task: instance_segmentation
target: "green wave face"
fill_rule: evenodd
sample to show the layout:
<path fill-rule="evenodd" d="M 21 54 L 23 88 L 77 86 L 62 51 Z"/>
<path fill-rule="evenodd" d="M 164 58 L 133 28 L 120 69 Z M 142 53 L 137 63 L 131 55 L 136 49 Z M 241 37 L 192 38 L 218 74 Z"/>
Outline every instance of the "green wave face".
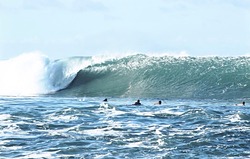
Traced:
<path fill-rule="evenodd" d="M 178 98 L 187 98 L 207 99 L 220 98 L 224 99 L 237 98 L 247 98 L 250 94 L 250 58 L 246 57 L 180 57 L 178 58 L 166 56 L 162 57 L 151 57 L 144 55 L 135 55 L 117 59 L 109 60 L 102 63 L 95 64 L 84 68 L 78 72 L 74 80 L 70 83 L 68 87 L 58 92 L 58 95 L 81 96 L 94 96 L 127 97 Z"/>

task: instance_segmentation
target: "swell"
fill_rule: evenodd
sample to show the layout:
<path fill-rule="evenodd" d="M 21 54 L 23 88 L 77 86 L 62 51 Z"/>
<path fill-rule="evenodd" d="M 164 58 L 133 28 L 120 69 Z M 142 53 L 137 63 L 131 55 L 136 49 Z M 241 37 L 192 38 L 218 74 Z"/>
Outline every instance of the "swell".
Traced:
<path fill-rule="evenodd" d="M 151 57 L 144 55 L 134 55 L 118 59 L 108 60 L 102 63 L 95 64 L 84 68 L 78 72 L 73 81 L 64 89 L 58 92 L 57 95 L 76 96 L 97 96 L 126 97 L 179 98 L 194 98 L 201 99 L 206 98 L 210 99 L 215 98 L 223 99 L 238 98 L 247 98 L 250 94 L 249 80 L 250 78 L 250 58 L 246 57 L 171 57 L 167 56 L 161 57 Z"/>

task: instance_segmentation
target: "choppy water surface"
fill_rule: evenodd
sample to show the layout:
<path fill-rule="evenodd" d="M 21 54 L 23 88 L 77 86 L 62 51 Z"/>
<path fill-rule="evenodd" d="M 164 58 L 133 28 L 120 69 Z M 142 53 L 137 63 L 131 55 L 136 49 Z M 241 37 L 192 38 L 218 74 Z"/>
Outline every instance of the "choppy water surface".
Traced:
<path fill-rule="evenodd" d="M 125 98 L 110 98 L 107 105 L 102 103 L 103 98 L 68 98 L 46 97 L 28 97 L 23 98 L 1 97 L 0 102 L 0 158 L 75 158 L 172 158 L 246 158 L 250 157 L 250 116 L 249 105 L 243 106 L 235 106 L 236 101 L 204 100 L 164 100 L 161 106 L 152 104 L 159 99 L 141 99 L 143 105 L 139 106 L 130 105 L 137 99 Z"/>

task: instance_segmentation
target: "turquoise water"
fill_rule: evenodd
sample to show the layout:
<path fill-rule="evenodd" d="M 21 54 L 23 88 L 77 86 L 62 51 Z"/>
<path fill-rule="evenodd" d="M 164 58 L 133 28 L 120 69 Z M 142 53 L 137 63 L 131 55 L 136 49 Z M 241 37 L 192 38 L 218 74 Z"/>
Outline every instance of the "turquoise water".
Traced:
<path fill-rule="evenodd" d="M 162 105 L 153 105 L 160 99 L 152 98 L 140 98 L 143 105 L 139 106 L 132 105 L 138 98 L 108 98 L 108 105 L 101 101 L 105 98 L 99 97 L 73 98 L 46 96 L 36 97 L 0 97 L 0 158 L 16 158 L 20 159 L 27 158 L 250 158 L 250 114 L 248 102 L 245 106 L 235 106 L 236 103 L 242 100 L 222 100 L 208 99 L 204 100 L 176 99 L 162 99 Z"/>
<path fill-rule="evenodd" d="M 134 55 L 118 59 L 107 60 L 104 62 L 91 65 L 80 70 L 72 82 L 58 94 L 65 96 L 94 96 L 127 97 L 167 98 L 180 99 L 227 99 L 248 98 L 250 95 L 250 57 L 172 57 L 166 56 L 154 57 L 143 55 Z"/>

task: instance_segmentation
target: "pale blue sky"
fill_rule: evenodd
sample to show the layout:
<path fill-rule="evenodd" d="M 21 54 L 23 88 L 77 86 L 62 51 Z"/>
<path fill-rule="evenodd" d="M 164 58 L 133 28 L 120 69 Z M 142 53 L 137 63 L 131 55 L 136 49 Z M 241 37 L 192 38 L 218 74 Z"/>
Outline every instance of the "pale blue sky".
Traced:
<path fill-rule="evenodd" d="M 0 0 L 0 59 L 4 59 L 16 56 L 22 53 L 36 51 L 40 51 L 52 58 L 61 58 L 73 56 L 81 56 L 101 54 L 121 54 L 130 52 L 139 53 L 153 53 L 178 52 L 185 51 L 192 56 L 220 55 L 221 56 L 236 56 L 250 54 L 250 0 Z"/>

